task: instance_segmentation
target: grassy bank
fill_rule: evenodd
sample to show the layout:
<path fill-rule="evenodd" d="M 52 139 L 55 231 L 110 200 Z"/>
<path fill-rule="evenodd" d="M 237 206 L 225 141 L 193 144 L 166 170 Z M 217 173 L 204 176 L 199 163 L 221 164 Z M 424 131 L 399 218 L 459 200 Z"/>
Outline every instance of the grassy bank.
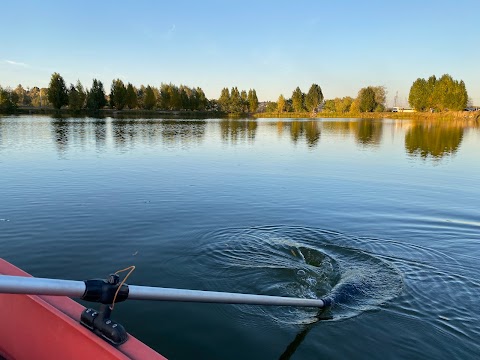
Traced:
<path fill-rule="evenodd" d="M 415 112 L 411 113 L 403 112 L 383 112 L 361 113 L 342 113 L 320 112 L 315 114 L 309 113 L 292 113 L 288 112 L 278 113 L 258 113 L 254 114 L 254 117 L 259 118 L 361 118 L 380 119 L 385 118 L 396 119 L 441 120 L 452 120 L 463 119 L 480 121 L 480 111 L 475 112 L 459 111 L 452 111 L 448 112 L 431 113 L 427 112 Z"/>

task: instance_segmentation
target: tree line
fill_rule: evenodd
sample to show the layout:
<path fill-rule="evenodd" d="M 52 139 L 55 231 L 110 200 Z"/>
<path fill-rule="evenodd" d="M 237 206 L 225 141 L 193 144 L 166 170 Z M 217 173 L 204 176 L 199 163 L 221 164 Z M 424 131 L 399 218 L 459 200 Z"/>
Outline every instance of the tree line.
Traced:
<path fill-rule="evenodd" d="M 117 110 L 129 109 L 164 110 L 177 111 L 181 110 L 200 111 L 213 110 L 236 114 L 261 112 L 280 113 L 288 112 L 295 113 L 319 112 L 340 114 L 368 112 L 382 112 L 386 110 L 386 88 L 382 86 L 368 86 L 360 89 L 355 98 L 349 96 L 325 100 L 321 87 L 313 83 L 306 94 L 297 86 L 288 99 L 282 93 L 276 102 L 266 102 L 259 108 L 259 102 L 255 89 L 240 90 L 236 87 L 222 89 L 218 99 L 207 99 L 201 87 L 178 86 L 171 84 L 161 84 L 159 88 L 142 85 L 138 88 L 119 79 L 113 79 L 110 89 L 110 94 L 106 94 L 103 84 L 100 80 L 93 79 L 90 89 L 86 89 L 80 81 L 67 87 L 64 80 L 60 74 L 53 72 L 48 88 L 35 87 L 25 90 L 20 84 L 14 90 L 0 87 L 0 112 L 12 112 L 19 106 L 51 107 L 58 109 L 66 106 L 73 112 L 85 110 L 95 112 L 107 106 Z M 413 82 L 409 94 L 409 103 L 416 111 L 428 111 L 463 110 L 468 104 L 468 95 L 463 80 L 454 80 L 448 73 L 438 79 L 433 75 L 427 79 L 419 78 Z"/>
<path fill-rule="evenodd" d="M 419 78 L 412 83 L 409 94 L 409 103 L 416 111 L 427 111 L 425 110 L 436 111 L 453 110 L 457 111 L 465 109 L 468 103 L 468 94 L 463 80 L 455 80 L 448 74 L 446 74 L 437 79 L 434 74 L 427 79 Z"/>
<path fill-rule="evenodd" d="M 320 86 L 316 84 L 312 84 L 308 92 L 306 94 L 298 87 L 293 91 L 291 97 L 287 99 L 281 94 L 276 102 L 267 102 L 265 109 L 266 112 L 277 113 L 289 112 L 293 113 L 318 112 L 342 114 L 350 113 L 369 112 L 383 112 L 386 108 L 386 89 L 382 86 L 369 86 L 361 89 L 355 99 L 348 96 L 341 98 L 329 99 L 325 100 Z"/>
<path fill-rule="evenodd" d="M 223 92 L 218 100 L 208 100 L 201 87 L 190 87 L 183 85 L 178 86 L 171 84 L 161 84 L 159 88 L 150 85 L 146 86 L 142 85 L 138 88 L 129 83 L 125 84 L 121 79 L 113 79 L 110 89 L 110 93 L 107 96 L 103 83 L 97 79 L 93 79 L 90 89 L 86 89 L 81 82 L 67 86 L 62 76 L 56 72 L 52 74 L 48 88 L 41 88 L 35 87 L 26 90 L 20 85 L 13 90 L 0 87 L 0 112 L 12 112 L 19 106 L 50 107 L 57 109 L 66 107 L 73 112 L 78 112 L 84 110 L 96 112 L 107 106 L 113 109 L 120 110 L 127 109 L 165 110 L 182 111 L 180 110 L 197 111 L 216 110 L 241 113 L 257 111 L 258 100 L 255 89 L 250 89 L 247 95 L 246 91 L 239 92 L 235 86 L 230 93 L 227 88 L 227 98 Z"/>
<path fill-rule="evenodd" d="M 246 90 L 239 91 L 237 87 L 232 87 L 231 91 L 227 88 L 223 88 L 221 92 L 220 96 L 218 100 L 218 106 L 221 111 L 231 113 L 245 113 L 249 112 L 252 113 L 256 112 L 259 104 L 258 98 L 255 89 L 250 89 L 247 94 Z"/>
<path fill-rule="evenodd" d="M 168 84 L 161 84 L 160 89 L 149 85 L 136 88 L 129 82 L 126 86 L 123 81 L 115 78 L 112 82 L 109 95 L 107 96 L 101 81 L 94 79 L 90 90 L 85 90 L 80 82 L 67 88 L 63 79 L 58 73 L 53 73 L 48 89 L 48 99 L 55 109 L 59 109 L 64 106 L 68 106 L 70 110 L 77 111 L 84 109 L 92 111 L 96 111 L 108 105 L 112 108 L 119 110 L 126 108 L 131 109 L 143 109 L 150 110 L 154 109 L 167 110 L 198 110 L 202 111 L 208 108 L 208 101 L 202 89 L 198 87 L 192 88 L 183 85 L 179 86 Z"/>
<path fill-rule="evenodd" d="M 317 112 L 321 107 L 323 103 L 324 97 L 321 87 L 317 84 L 313 83 L 307 93 L 305 93 L 297 86 L 289 99 L 285 98 L 283 94 L 279 95 L 277 102 L 267 102 L 264 110 L 267 112 L 275 112 L 279 113 L 290 112 L 302 113 L 307 112 Z"/>

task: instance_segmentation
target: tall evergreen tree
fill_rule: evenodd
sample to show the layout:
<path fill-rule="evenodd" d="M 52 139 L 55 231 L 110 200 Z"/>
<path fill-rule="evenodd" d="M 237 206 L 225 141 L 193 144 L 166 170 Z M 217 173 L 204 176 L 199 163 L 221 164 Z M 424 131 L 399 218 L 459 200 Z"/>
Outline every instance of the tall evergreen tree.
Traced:
<path fill-rule="evenodd" d="M 56 72 L 52 74 L 48 90 L 48 101 L 52 104 L 54 108 L 59 109 L 63 106 L 68 104 L 68 95 L 67 88 L 65 84 L 64 79 Z"/>
<path fill-rule="evenodd" d="M 305 96 L 305 94 L 301 91 L 299 87 L 297 87 L 292 94 L 292 105 L 295 112 L 301 112 L 305 110 L 304 100 Z"/>
<path fill-rule="evenodd" d="M 190 109 L 190 100 L 188 95 L 187 90 L 184 86 L 181 86 L 179 89 L 180 99 L 181 107 L 180 105 L 180 110 L 185 110 Z"/>
<path fill-rule="evenodd" d="M 170 94 L 170 85 L 162 83 L 160 87 L 160 99 L 158 99 L 159 104 L 159 108 L 165 110 L 169 110 L 171 106 L 170 103 L 171 98 Z"/>
<path fill-rule="evenodd" d="M 180 110 L 182 105 L 182 98 L 181 96 L 179 87 L 178 87 L 174 85 L 170 84 L 169 88 L 170 98 L 170 109 L 173 110 Z"/>
<path fill-rule="evenodd" d="M 252 113 L 254 113 L 257 111 L 258 107 L 258 100 L 255 89 L 250 89 L 247 96 L 248 100 L 249 107 L 249 111 Z"/>
<path fill-rule="evenodd" d="M 233 87 L 231 90 L 230 97 L 230 112 L 235 113 L 242 113 L 243 111 L 243 104 L 241 96 L 239 91 L 237 87 Z"/>
<path fill-rule="evenodd" d="M 146 91 L 145 89 L 144 107 L 145 109 L 150 110 L 154 108 L 156 104 L 156 100 L 154 92 L 151 86 L 147 86 Z"/>
<path fill-rule="evenodd" d="M 315 84 L 312 84 L 305 98 L 305 104 L 307 108 L 308 111 L 314 111 L 323 101 L 324 97 L 321 89 L 319 85 Z"/>
<path fill-rule="evenodd" d="M 104 90 L 103 83 L 97 79 L 93 79 L 92 88 L 88 91 L 87 96 L 87 101 L 86 106 L 88 110 L 95 112 L 104 107 L 107 103 L 105 96 L 105 92 Z"/>
<path fill-rule="evenodd" d="M 277 104 L 277 111 L 281 113 L 285 110 L 285 99 L 283 95 L 281 94 L 278 99 Z"/>
<path fill-rule="evenodd" d="M 221 111 L 228 112 L 230 111 L 230 93 L 228 88 L 223 88 L 221 92 L 220 98 L 218 99 L 218 103 Z"/>
<path fill-rule="evenodd" d="M 70 88 L 68 95 L 69 101 L 68 106 L 69 104 L 69 109 L 75 112 L 79 111 L 84 107 L 86 98 L 86 93 L 79 79 L 76 86 L 72 85 L 71 83 Z"/>
<path fill-rule="evenodd" d="M 125 107 L 127 98 L 127 90 L 122 80 L 118 79 L 112 81 L 110 96 L 110 105 L 118 110 L 122 110 Z"/>
<path fill-rule="evenodd" d="M 249 104 L 248 100 L 248 96 L 246 91 L 244 90 L 242 90 L 240 94 L 242 101 L 242 112 L 248 112 L 248 104 Z"/>
<path fill-rule="evenodd" d="M 206 110 L 206 109 L 208 106 L 208 100 L 203 90 L 199 87 L 198 86 L 196 90 L 197 96 L 197 110 L 202 111 Z"/>
<path fill-rule="evenodd" d="M 126 105 L 129 109 L 133 109 L 137 108 L 138 105 L 137 96 L 135 89 L 131 83 L 128 83 L 126 90 Z"/>

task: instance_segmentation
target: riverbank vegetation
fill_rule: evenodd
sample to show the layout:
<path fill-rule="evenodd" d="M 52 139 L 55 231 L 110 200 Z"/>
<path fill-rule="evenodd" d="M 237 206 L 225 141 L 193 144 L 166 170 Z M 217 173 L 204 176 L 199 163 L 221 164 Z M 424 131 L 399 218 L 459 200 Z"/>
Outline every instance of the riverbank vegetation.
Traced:
<path fill-rule="evenodd" d="M 419 78 L 412 84 L 409 94 L 409 103 L 416 111 L 443 111 L 448 110 L 459 111 L 465 109 L 468 103 L 468 94 L 463 80 L 454 80 L 450 75 L 446 74 L 438 79 L 433 75 L 427 79 Z"/>
<path fill-rule="evenodd" d="M 402 109 L 396 108 L 397 112 L 392 112 L 387 108 L 386 101 L 387 89 L 383 86 L 368 86 L 360 89 L 355 98 L 348 96 L 325 100 L 321 86 L 313 83 L 306 94 L 297 86 L 288 98 L 281 93 L 276 101 L 259 102 L 255 89 L 240 90 L 236 87 L 222 89 L 218 99 L 208 99 L 200 87 L 179 86 L 162 83 L 158 88 L 151 85 L 136 87 L 117 78 L 112 81 L 109 94 L 105 91 L 103 83 L 97 79 L 93 79 L 91 87 L 86 89 L 80 81 L 73 85 L 67 86 L 61 75 L 53 72 L 48 88 L 40 88 L 36 87 L 24 89 L 21 84 L 14 89 L 0 87 L 0 113 L 26 112 L 31 113 L 54 113 L 118 115 L 149 115 L 168 114 L 185 115 L 198 114 L 202 116 L 242 116 L 291 118 L 342 117 L 379 118 L 383 117 L 398 118 L 447 118 L 478 117 L 478 113 L 466 114 L 462 110 L 468 105 L 468 95 L 463 81 L 454 80 L 448 73 L 438 79 L 433 75 L 428 79 L 417 79 L 411 86 L 409 97 L 410 104 L 416 111 L 402 112 Z"/>

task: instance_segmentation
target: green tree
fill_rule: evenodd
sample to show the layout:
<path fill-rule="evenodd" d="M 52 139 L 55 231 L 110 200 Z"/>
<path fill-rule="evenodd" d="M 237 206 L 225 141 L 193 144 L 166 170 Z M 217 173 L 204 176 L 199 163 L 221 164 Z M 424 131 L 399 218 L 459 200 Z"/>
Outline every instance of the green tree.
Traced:
<path fill-rule="evenodd" d="M 171 84 L 169 88 L 170 98 L 170 109 L 173 110 L 180 110 L 180 109 L 182 105 L 182 100 L 180 92 L 180 89 L 176 86 Z"/>
<path fill-rule="evenodd" d="M 86 93 L 80 81 L 79 79 L 76 86 L 75 87 L 72 83 L 68 94 L 69 101 L 68 106 L 69 104 L 69 109 L 75 112 L 79 111 L 84 107 L 86 98 Z"/>
<path fill-rule="evenodd" d="M 285 99 L 283 95 L 280 95 L 277 102 L 277 111 L 281 113 L 284 112 L 285 108 Z"/>
<path fill-rule="evenodd" d="M 126 107 L 127 105 L 129 109 L 133 109 L 137 108 L 138 104 L 137 96 L 136 91 L 132 84 L 130 83 L 128 83 L 126 90 Z"/>
<path fill-rule="evenodd" d="M 206 110 L 208 106 L 208 100 L 203 90 L 199 87 L 198 86 L 196 90 L 197 98 L 197 110 L 202 111 Z"/>
<path fill-rule="evenodd" d="M 383 86 L 377 86 L 372 88 L 375 94 L 375 103 L 376 103 L 374 111 L 378 112 L 382 112 L 385 111 L 386 97 L 387 92 L 385 87 Z"/>
<path fill-rule="evenodd" d="M 307 108 L 308 111 L 315 111 L 318 107 L 323 101 L 324 97 L 321 89 L 319 85 L 315 84 L 312 84 L 305 98 L 305 104 Z"/>
<path fill-rule="evenodd" d="M 266 105 L 266 112 L 273 113 L 273 112 L 277 112 L 278 108 L 278 107 L 276 102 L 272 102 L 268 101 Z"/>
<path fill-rule="evenodd" d="M 17 101 L 17 105 L 22 106 L 27 106 L 31 104 L 31 99 L 29 96 L 27 91 L 23 88 L 21 84 L 19 84 L 13 91 L 17 96 L 18 100 Z"/>
<path fill-rule="evenodd" d="M 66 86 L 63 78 L 56 72 L 52 74 L 48 90 L 48 101 L 52 104 L 54 108 L 59 109 L 63 106 L 68 104 L 68 95 Z"/>
<path fill-rule="evenodd" d="M 335 101 L 335 111 L 338 113 L 348 113 L 350 110 L 354 99 L 348 96 L 347 97 L 341 98 L 337 98 L 333 101 Z"/>
<path fill-rule="evenodd" d="M 423 111 L 429 108 L 429 97 L 428 85 L 426 79 L 418 78 L 412 85 L 410 89 L 409 96 L 408 100 L 410 105 L 417 111 Z"/>
<path fill-rule="evenodd" d="M 461 110 L 465 108 L 468 102 L 468 94 L 463 80 L 459 81 L 455 80 L 448 74 L 445 74 L 438 79 L 433 75 L 427 80 L 419 78 L 411 85 L 409 96 L 409 102 L 411 106 L 420 111 L 432 108 L 439 110 Z"/>
<path fill-rule="evenodd" d="M 159 104 L 158 105 L 159 108 L 165 110 L 169 110 L 171 105 L 170 106 L 171 99 L 170 86 L 172 85 L 162 83 L 160 87 L 160 97 L 158 100 Z"/>
<path fill-rule="evenodd" d="M 242 90 L 240 95 L 242 100 L 242 112 L 247 112 L 248 110 L 248 104 L 249 104 L 248 100 L 248 96 L 246 91 L 244 90 Z"/>
<path fill-rule="evenodd" d="M 237 87 L 233 87 L 231 90 L 230 95 L 230 112 L 239 114 L 243 112 L 243 104 L 241 96 L 239 91 Z"/>
<path fill-rule="evenodd" d="M 38 107 L 40 103 L 40 88 L 36 87 L 31 88 L 29 92 L 29 95 L 31 99 L 31 105 L 35 107 Z"/>
<path fill-rule="evenodd" d="M 221 92 L 221 94 L 218 100 L 218 102 L 221 111 L 228 112 L 230 111 L 230 93 L 228 88 L 223 88 Z"/>
<path fill-rule="evenodd" d="M 336 112 L 336 101 L 337 99 L 333 100 L 326 100 L 323 107 L 323 111 L 325 112 L 329 112 L 331 113 Z"/>
<path fill-rule="evenodd" d="M 110 98 L 110 105 L 118 110 L 122 110 L 125 107 L 127 98 L 127 90 L 122 80 L 118 79 L 112 81 L 111 87 Z"/>
<path fill-rule="evenodd" d="M 183 86 L 180 86 L 179 90 L 180 96 L 180 101 L 181 103 L 180 110 L 185 110 L 190 109 L 190 99 L 188 94 L 189 92 L 187 88 Z"/>
<path fill-rule="evenodd" d="M 305 109 L 304 101 L 305 95 L 300 89 L 298 86 L 293 92 L 292 95 L 292 105 L 295 112 L 303 112 Z"/>
<path fill-rule="evenodd" d="M 17 103 L 18 98 L 16 94 L 10 90 L 9 89 L 5 89 L 0 86 L 0 113 L 11 113 L 15 111 L 17 107 L 16 103 Z"/>
<path fill-rule="evenodd" d="M 148 110 L 150 110 L 154 108 L 156 104 L 156 100 L 154 92 L 151 86 L 147 86 L 146 90 L 145 88 L 144 108 Z"/>
<path fill-rule="evenodd" d="M 377 104 L 375 100 L 375 92 L 373 88 L 371 87 L 367 87 L 361 89 L 358 96 L 359 100 L 359 108 L 360 112 L 373 112 L 377 106 Z"/>
<path fill-rule="evenodd" d="M 98 110 L 106 106 L 107 102 L 105 97 L 105 93 L 103 83 L 97 79 L 93 79 L 92 88 L 87 92 L 87 96 L 86 105 L 87 109 L 93 112 L 98 112 Z"/>
<path fill-rule="evenodd" d="M 433 97 L 435 106 L 437 109 L 444 110 L 462 110 L 466 107 L 468 100 L 468 95 L 465 88 L 463 81 L 460 82 L 453 79 L 449 74 L 445 74 L 439 79 L 435 85 L 432 97 Z"/>
<path fill-rule="evenodd" d="M 251 113 L 255 113 L 257 111 L 259 102 L 257 97 L 255 89 L 250 89 L 247 96 L 249 106 L 249 110 Z"/>

